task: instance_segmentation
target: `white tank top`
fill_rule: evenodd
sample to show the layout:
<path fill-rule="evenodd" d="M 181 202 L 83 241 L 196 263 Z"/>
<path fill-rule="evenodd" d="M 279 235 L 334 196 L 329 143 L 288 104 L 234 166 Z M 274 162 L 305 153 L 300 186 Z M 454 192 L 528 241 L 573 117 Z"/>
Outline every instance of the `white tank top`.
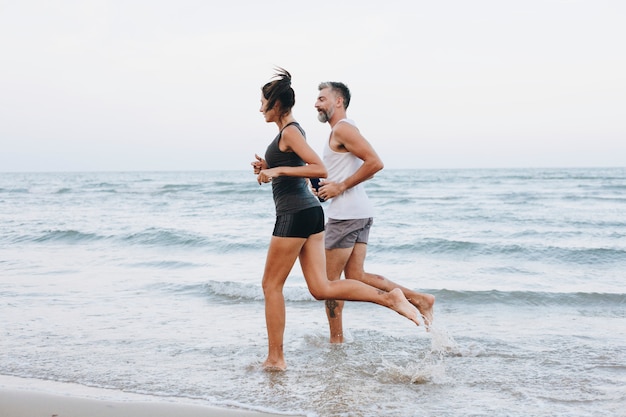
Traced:
<path fill-rule="evenodd" d="M 374 208 L 365 191 L 364 183 L 360 183 L 341 194 L 331 199 L 326 211 L 328 218 L 339 220 L 369 218 L 374 216 Z M 323 149 L 323 161 L 327 169 L 328 175 L 327 181 L 341 182 L 355 173 L 364 162 L 350 152 L 337 152 L 332 150 L 329 145 L 330 136 Z M 346 122 L 356 127 L 354 121 L 347 119 L 343 119 L 337 123 Z"/>

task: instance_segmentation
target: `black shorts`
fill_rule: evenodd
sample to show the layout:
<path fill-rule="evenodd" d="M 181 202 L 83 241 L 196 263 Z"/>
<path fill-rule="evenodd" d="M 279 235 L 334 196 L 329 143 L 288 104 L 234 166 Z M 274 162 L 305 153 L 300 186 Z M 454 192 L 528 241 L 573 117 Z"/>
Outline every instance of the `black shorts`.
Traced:
<path fill-rule="evenodd" d="M 312 235 L 324 231 L 324 213 L 321 206 L 317 206 L 299 211 L 294 213 L 279 215 L 277 216 L 275 226 L 272 235 L 279 237 L 292 237 L 307 238 Z"/>

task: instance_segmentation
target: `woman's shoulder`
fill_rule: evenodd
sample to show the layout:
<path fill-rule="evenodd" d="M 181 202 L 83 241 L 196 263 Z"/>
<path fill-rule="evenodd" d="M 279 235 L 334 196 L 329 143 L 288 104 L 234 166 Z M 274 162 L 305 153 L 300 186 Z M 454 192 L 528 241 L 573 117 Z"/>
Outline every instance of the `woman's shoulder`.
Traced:
<path fill-rule="evenodd" d="M 299 138 L 307 138 L 304 130 L 301 126 L 296 120 L 285 125 L 281 131 L 283 137 L 296 139 Z"/>

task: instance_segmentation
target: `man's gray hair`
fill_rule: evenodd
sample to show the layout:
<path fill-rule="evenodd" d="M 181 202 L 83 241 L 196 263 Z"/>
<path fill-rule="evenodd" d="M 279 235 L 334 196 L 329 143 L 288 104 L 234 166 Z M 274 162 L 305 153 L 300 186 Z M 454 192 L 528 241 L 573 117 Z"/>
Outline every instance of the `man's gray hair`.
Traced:
<path fill-rule="evenodd" d="M 338 82 L 333 82 L 329 81 L 327 82 L 323 82 L 319 84 L 318 88 L 321 92 L 322 89 L 329 88 L 334 92 L 343 98 L 344 109 L 347 109 L 349 105 L 351 98 L 351 94 L 349 89 L 344 83 Z"/>

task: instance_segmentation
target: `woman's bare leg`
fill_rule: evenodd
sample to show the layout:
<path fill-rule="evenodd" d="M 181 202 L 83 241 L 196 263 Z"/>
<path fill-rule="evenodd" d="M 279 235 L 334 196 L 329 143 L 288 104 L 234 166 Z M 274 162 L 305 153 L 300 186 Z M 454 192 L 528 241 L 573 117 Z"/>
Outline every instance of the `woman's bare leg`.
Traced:
<path fill-rule="evenodd" d="M 267 370 L 274 371 L 281 371 L 286 369 L 283 347 L 283 341 L 285 326 L 285 303 L 283 293 L 283 286 L 306 239 L 292 238 L 285 238 L 272 236 L 267 255 L 262 285 L 265 299 L 265 311 L 268 340 L 268 355 L 262 366 Z"/>
<path fill-rule="evenodd" d="M 347 280 L 329 281 L 326 275 L 325 254 L 323 233 L 319 233 L 308 238 L 301 249 L 300 256 L 300 261 L 304 276 L 311 293 L 317 300 L 328 299 L 358 301 L 366 301 L 375 303 L 389 308 L 404 316 L 419 325 L 419 311 L 407 299 L 399 288 L 394 289 L 388 292 L 378 289 L 357 280 Z"/>

